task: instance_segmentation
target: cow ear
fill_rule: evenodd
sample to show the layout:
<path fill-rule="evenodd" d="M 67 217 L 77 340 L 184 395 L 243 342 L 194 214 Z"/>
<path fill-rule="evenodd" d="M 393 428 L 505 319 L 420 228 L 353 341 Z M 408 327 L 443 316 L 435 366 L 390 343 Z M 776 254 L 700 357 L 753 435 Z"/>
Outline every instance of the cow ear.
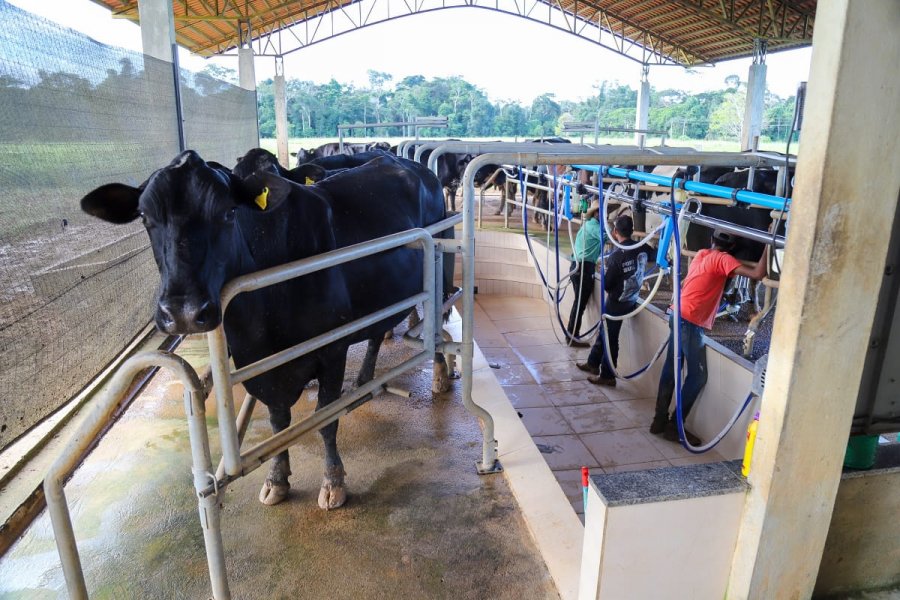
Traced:
<path fill-rule="evenodd" d="M 139 216 L 138 202 L 142 189 L 133 187 L 118 183 L 113 183 L 102 186 L 94 190 L 82 198 L 80 204 L 83 211 L 93 216 L 114 224 L 124 224 L 132 221 Z"/>
<path fill-rule="evenodd" d="M 307 185 L 311 185 L 325 178 L 327 174 L 325 169 L 318 165 L 310 163 L 306 163 L 289 171 L 291 181 Z"/>
<path fill-rule="evenodd" d="M 292 190 L 292 183 L 276 174 L 266 171 L 260 170 L 240 182 L 242 192 L 238 198 L 239 202 L 257 210 L 265 211 L 274 209 L 290 195 Z"/>

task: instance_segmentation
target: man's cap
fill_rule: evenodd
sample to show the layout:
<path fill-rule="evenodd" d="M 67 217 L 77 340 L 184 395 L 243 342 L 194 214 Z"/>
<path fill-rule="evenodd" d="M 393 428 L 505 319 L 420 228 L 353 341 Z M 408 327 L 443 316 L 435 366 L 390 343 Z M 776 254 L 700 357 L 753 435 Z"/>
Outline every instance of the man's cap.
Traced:
<path fill-rule="evenodd" d="M 731 249 L 737 244 L 737 237 L 732 234 L 720 229 L 715 229 L 712 235 L 712 239 L 716 245 L 727 249 Z"/>
<path fill-rule="evenodd" d="M 614 227 L 616 231 L 625 236 L 631 236 L 633 232 L 633 218 L 627 215 L 622 215 L 617 218 L 614 223 Z"/>

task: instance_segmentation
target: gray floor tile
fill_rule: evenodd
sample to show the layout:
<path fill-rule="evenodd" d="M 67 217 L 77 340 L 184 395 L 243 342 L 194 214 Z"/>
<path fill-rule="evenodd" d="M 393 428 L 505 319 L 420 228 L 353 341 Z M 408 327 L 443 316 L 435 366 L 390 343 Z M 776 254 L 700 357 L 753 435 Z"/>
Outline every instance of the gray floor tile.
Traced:
<path fill-rule="evenodd" d="M 579 436 L 581 440 L 595 458 L 600 466 L 604 468 L 627 464 L 642 463 L 662 460 L 666 457 L 645 437 L 640 429 L 624 429 L 607 432 L 586 434 Z"/>
<path fill-rule="evenodd" d="M 536 384 L 524 384 L 522 385 L 509 385 L 503 386 L 503 390 L 513 406 L 517 408 L 525 408 L 546 407 L 553 406 L 540 386 Z"/>
<path fill-rule="evenodd" d="M 485 357 L 488 363 L 493 363 L 506 366 L 522 364 L 518 356 L 512 348 L 505 347 L 499 348 L 489 348 L 482 348 L 482 353 Z"/>
<path fill-rule="evenodd" d="M 672 466 L 669 462 L 670 461 L 663 460 L 659 461 L 655 461 L 644 463 L 638 463 L 613 466 L 604 468 L 604 472 L 610 473 L 643 470 L 647 470 Z"/>
<path fill-rule="evenodd" d="M 513 385 L 530 384 L 537 383 L 524 365 L 508 365 L 498 369 L 491 370 L 498 382 L 502 385 Z"/>
<path fill-rule="evenodd" d="M 601 432 L 632 428 L 636 426 L 632 420 L 612 403 L 606 402 L 596 404 L 560 407 L 559 410 L 574 432 L 579 434 Z"/>
<path fill-rule="evenodd" d="M 549 436 L 567 434 L 573 433 L 573 431 L 558 409 L 554 407 L 543 407 L 539 408 L 524 408 L 518 409 L 523 423 L 532 437 L 539 436 Z"/>
<path fill-rule="evenodd" d="M 554 470 L 579 469 L 583 466 L 594 467 L 600 467 L 596 460 L 577 436 L 573 435 L 561 435 L 557 436 L 539 436 L 533 438 L 548 465 Z"/>
<path fill-rule="evenodd" d="M 530 346 L 551 345 L 556 346 L 561 344 L 551 328 L 539 330 L 516 332 L 503 334 L 510 346 L 518 348 L 526 346 Z"/>

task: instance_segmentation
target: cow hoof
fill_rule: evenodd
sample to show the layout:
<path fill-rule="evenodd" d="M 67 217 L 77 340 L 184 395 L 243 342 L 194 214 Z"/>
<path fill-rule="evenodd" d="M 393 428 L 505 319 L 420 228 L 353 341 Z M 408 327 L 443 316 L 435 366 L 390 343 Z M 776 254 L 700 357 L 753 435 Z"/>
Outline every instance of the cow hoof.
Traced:
<path fill-rule="evenodd" d="M 445 369 L 440 369 L 440 371 L 434 374 L 432 385 L 432 393 L 446 393 L 452 388 L 450 378 Z"/>
<path fill-rule="evenodd" d="M 390 329 L 384 333 L 383 339 L 386 341 L 391 340 L 393 337 L 393 329 Z"/>
<path fill-rule="evenodd" d="M 286 483 L 282 484 L 276 484 L 267 479 L 261 489 L 259 496 L 260 502 L 268 506 L 279 504 L 286 498 L 290 489 L 290 485 Z"/>
<path fill-rule="evenodd" d="M 322 485 L 318 499 L 318 504 L 321 509 L 328 510 L 338 508 L 346 502 L 346 492 L 343 483 L 330 483 L 326 481 Z"/>

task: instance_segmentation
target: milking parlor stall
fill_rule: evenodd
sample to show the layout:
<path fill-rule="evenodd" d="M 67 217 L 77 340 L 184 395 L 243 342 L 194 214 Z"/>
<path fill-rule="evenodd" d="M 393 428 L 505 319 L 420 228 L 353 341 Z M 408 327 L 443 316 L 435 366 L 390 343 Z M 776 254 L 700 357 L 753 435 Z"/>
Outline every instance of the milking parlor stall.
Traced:
<path fill-rule="evenodd" d="M 116 17 L 140 22 L 143 53 L 113 47 L 0 0 L 0 294 L 0 509 L 0 598 L 685 598 L 895 597 L 900 591 L 900 417 L 898 295 L 900 172 L 900 6 L 892 0 L 731 0 L 635 0 L 571 2 L 235 2 L 96 0 Z M 327 148 L 288 147 L 284 56 L 355 29 L 432 10 L 480 8 L 537 22 L 582 37 L 588 64 L 598 52 L 616 52 L 642 65 L 635 124 L 614 144 L 600 143 L 601 122 L 568 123 L 555 137 L 509 142 L 445 139 L 446 118 L 423 114 L 404 122 L 341 124 Z M 699 66 L 752 56 L 739 153 L 675 146 L 647 126 L 650 82 L 657 69 Z M 800 83 L 785 152 L 759 149 L 768 54 L 812 45 L 809 81 Z M 691 328 L 682 309 L 704 255 L 734 254 L 711 328 Z M 260 149 L 254 64 L 275 61 L 276 153 Z M 179 66 L 177 47 L 202 56 L 233 55 L 240 70 L 236 85 Z M 638 263 L 627 312 L 607 293 L 623 251 Z M 601 239 L 596 271 L 570 270 L 570 253 L 589 226 Z M 657 385 L 666 373 L 674 383 L 671 404 Z"/>

